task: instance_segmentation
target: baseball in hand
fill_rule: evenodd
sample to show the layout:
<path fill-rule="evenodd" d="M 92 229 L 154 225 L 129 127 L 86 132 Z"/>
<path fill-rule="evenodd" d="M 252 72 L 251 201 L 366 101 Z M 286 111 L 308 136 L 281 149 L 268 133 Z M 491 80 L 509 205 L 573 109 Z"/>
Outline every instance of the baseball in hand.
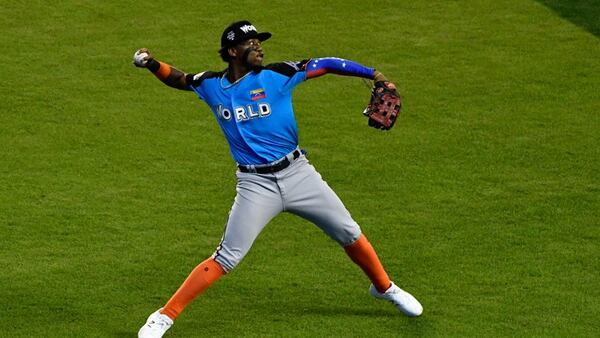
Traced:
<path fill-rule="evenodd" d="M 149 53 L 143 49 L 139 49 L 141 50 L 136 51 L 133 58 L 133 62 L 135 66 L 140 67 L 146 67 L 149 57 Z"/>

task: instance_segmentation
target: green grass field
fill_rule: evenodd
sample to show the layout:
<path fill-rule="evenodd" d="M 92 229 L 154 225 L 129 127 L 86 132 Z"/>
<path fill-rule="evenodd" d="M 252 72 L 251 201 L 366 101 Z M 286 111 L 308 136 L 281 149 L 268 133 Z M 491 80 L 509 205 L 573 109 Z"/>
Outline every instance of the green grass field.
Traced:
<path fill-rule="evenodd" d="M 394 280 L 421 300 L 426 312 L 418 319 L 404 318 L 389 304 L 373 300 L 367 293 L 369 282 L 335 243 L 307 221 L 284 213 L 270 223 L 240 266 L 213 286 L 181 315 L 167 337 L 590 337 L 600 333 L 600 7 L 597 1 L 476 0 L 472 1 L 347 1 L 338 4 L 319 1 L 140 1 L 135 2 L 14 0 L 1 3 L 0 197 L 0 337 L 134 337 L 150 312 L 163 305 L 195 265 L 214 252 L 235 193 L 235 168 L 224 139 L 209 109 L 192 94 L 172 90 L 130 63 L 135 49 L 148 46 L 158 58 L 189 72 L 224 68 L 216 52 L 223 27 L 243 17 L 275 35 L 264 46 L 267 62 L 322 56 L 343 57 L 376 67 L 397 83 L 404 97 L 404 111 L 395 128 L 386 134 L 367 127 L 361 113 L 370 95 L 362 80 L 329 75 L 298 86 L 294 99 L 302 146 L 309 150 L 309 158 L 342 199 L 367 234 Z"/>

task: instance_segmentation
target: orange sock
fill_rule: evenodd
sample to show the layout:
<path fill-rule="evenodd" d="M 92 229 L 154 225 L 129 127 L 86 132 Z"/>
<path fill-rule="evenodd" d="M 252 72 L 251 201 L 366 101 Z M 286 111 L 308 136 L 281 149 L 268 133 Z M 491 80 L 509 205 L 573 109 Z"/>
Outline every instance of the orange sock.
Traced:
<path fill-rule="evenodd" d="M 180 287 L 170 299 L 161 311 L 161 313 L 166 315 L 174 320 L 183 310 L 188 304 L 205 290 L 213 283 L 225 274 L 225 272 L 221 266 L 213 258 L 209 258 L 198 265 L 189 275 Z"/>
<path fill-rule="evenodd" d="M 391 282 L 380 261 L 374 249 L 366 237 L 362 233 L 358 240 L 352 244 L 344 247 L 345 250 L 348 255 L 365 273 L 379 292 L 384 292 L 391 286 Z"/>

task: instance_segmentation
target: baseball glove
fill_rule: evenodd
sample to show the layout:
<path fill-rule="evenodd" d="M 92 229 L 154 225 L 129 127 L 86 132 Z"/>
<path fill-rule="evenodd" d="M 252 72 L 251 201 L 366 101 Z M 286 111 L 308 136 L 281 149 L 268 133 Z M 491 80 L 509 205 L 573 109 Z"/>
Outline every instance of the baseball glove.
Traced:
<path fill-rule="evenodd" d="M 369 118 L 368 125 L 375 128 L 383 130 L 388 130 L 392 128 L 401 110 L 401 98 L 393 83 L 386 81 L 376 81 L 373 88 L 370 102 L 363 112 L 363 114 Z"/>

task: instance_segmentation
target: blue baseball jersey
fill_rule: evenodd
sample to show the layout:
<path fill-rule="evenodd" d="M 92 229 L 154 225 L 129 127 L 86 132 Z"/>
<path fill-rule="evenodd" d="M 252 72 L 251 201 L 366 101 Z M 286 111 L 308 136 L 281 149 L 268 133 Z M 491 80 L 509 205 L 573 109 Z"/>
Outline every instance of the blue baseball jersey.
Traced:
<path fill-rule="evenodd" d="M 307 78 L 304 68 L 305 62 L 286 62 L 268 65 L 258 70 L 250 72 L 234 83 L 230 83 L 225 72 L 207 72 L 196 74 L 189 87 L 211 108 L 228 142 L 232 156 L 238 164 L 247 165 L 267 164 L 276 161 L 292 151 L 298 146 L 298 132 L 292 104 L 292 95 L 293 89 Z"/>
<path fill-rule="evenodd" d="M 267 164 L 282 158 L 298 146 L 298 132 L 292 104 L 292 91 L 300 83 L 309 78 L 317 77 L 327 73 L 372 78 L 375 70 L 349 60 L 328 57 L 292 62 L 274 63 L 248 73 L 234 83 L 230 83 L 226 75 L 226 71 L 216 72 L 208 71 L 190 76 L 190 87 L 200 98 L 208 104 L 217 119 L 230 147 L 231 154 L 237 163 L 243 165 L 254 165 Z"/>

